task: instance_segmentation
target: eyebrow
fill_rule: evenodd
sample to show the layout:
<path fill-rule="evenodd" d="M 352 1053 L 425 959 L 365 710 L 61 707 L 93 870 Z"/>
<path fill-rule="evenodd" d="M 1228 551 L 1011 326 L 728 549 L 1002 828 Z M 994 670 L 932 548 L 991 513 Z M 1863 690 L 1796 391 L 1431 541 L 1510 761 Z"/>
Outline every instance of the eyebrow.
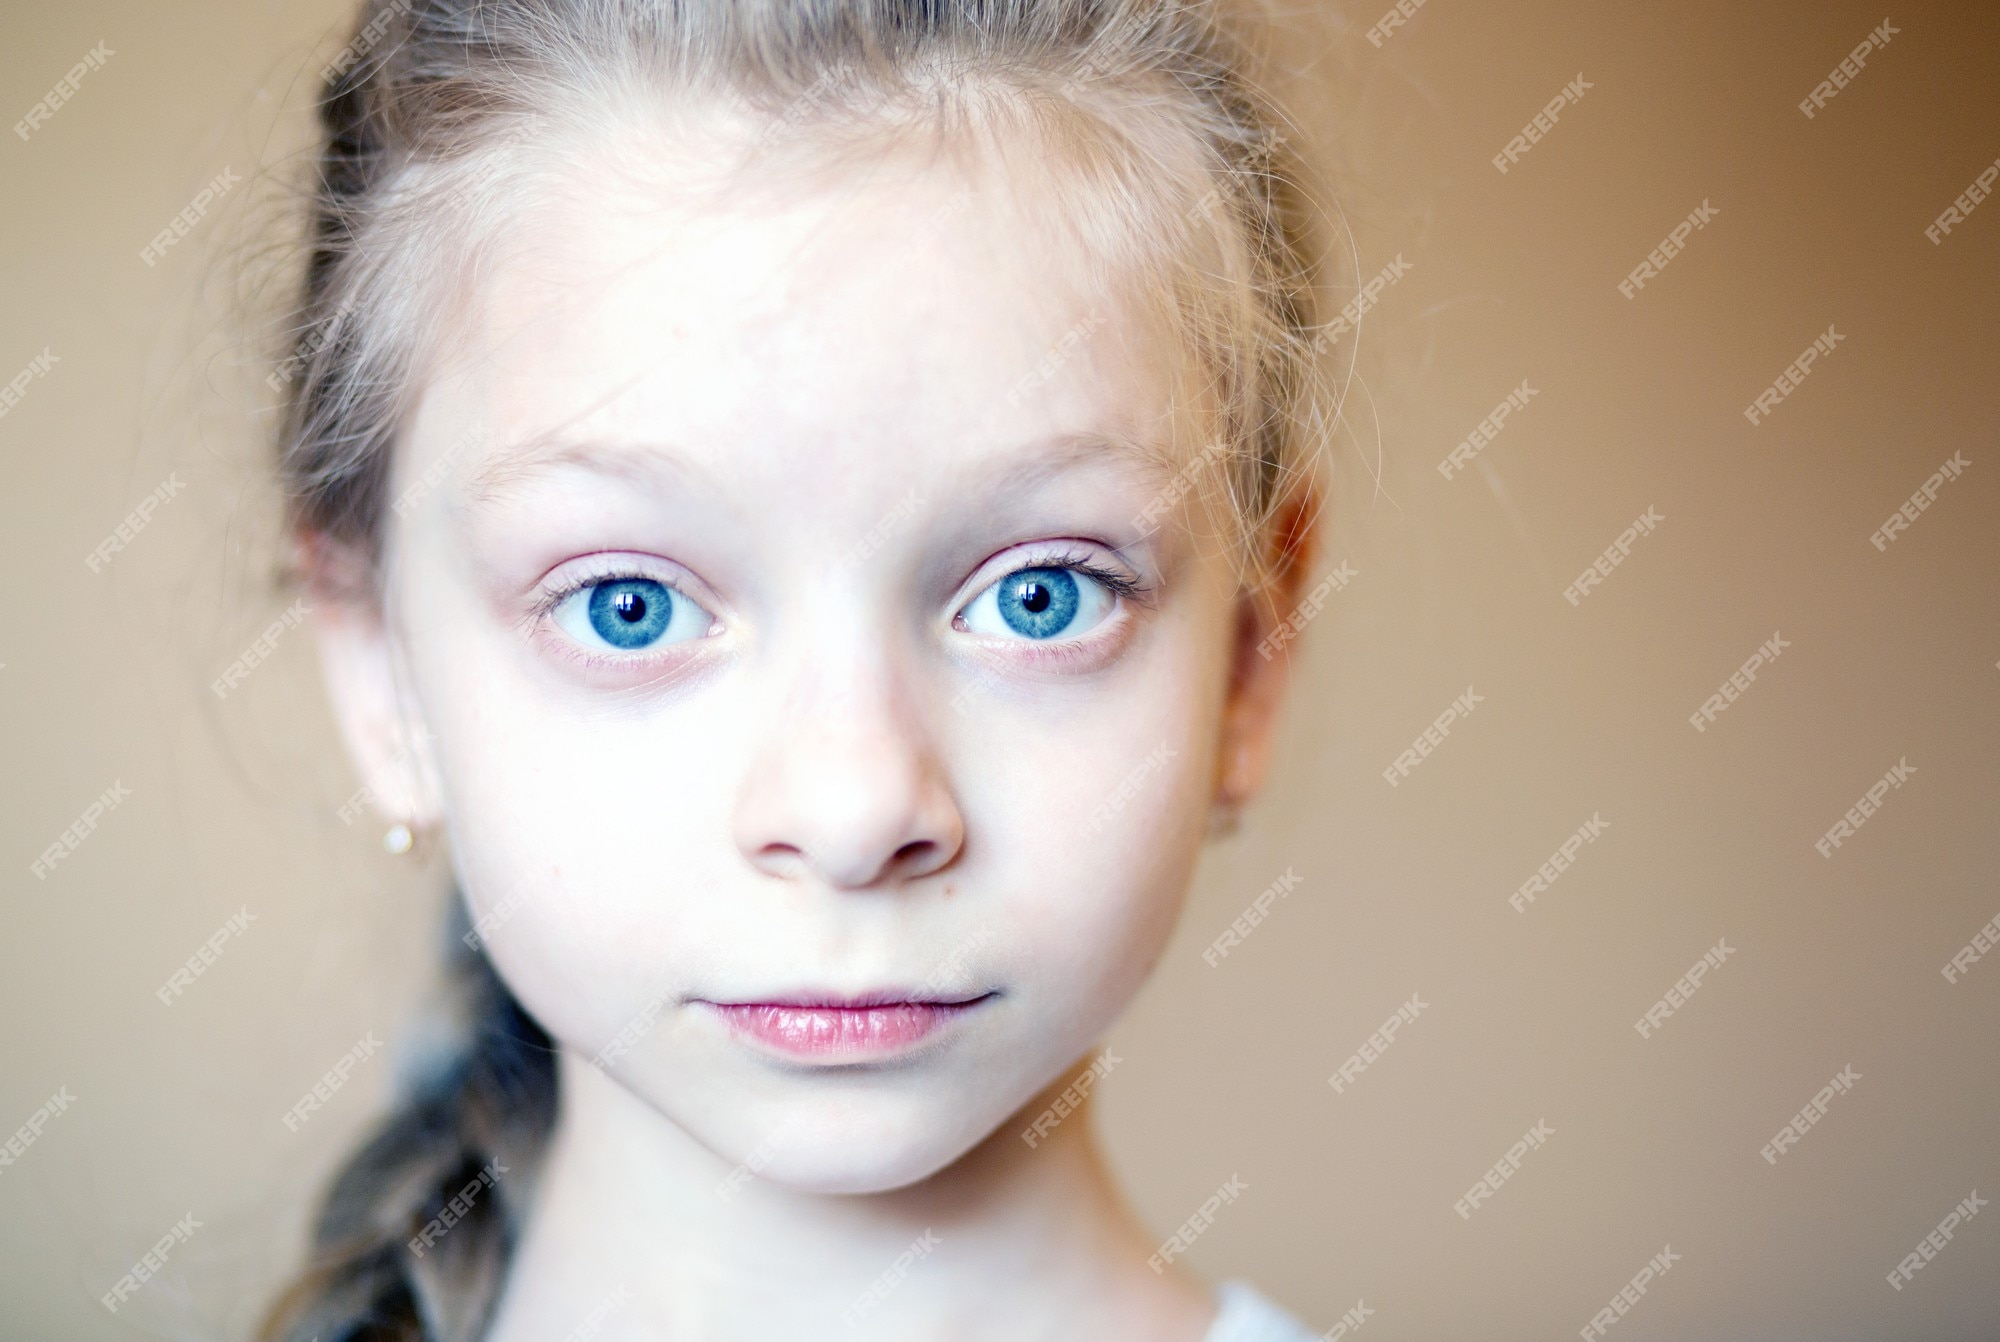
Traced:
<path fill-rule="evenodd" d="M 491 502 L 543 474 L 573 468 L 645 486 L 697 481 L 709 474 L 703 464 L 682 449 L 666 443 L 624 443 L 572 438 L 558 429 L 503 448 L 469 480 L 473 498 Z M 1169 451 L 1151 440 L 1124 432 L 1096 430 L 1062 434 L 1016 451 L 999 450 L 969 467 L 960 479 L 975 491 L 1028 490 L 1076 467 L 1107 461 L 1163 487 L 1171 480 L 1174 464 Z"/>

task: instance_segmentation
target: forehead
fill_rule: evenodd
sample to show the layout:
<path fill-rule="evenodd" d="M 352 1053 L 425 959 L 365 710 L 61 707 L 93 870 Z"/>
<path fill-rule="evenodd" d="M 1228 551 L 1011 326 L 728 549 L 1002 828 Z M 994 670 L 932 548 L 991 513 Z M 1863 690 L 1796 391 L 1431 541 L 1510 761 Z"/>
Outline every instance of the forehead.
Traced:
<path fill-rule="evenodd" d="M 1174 355 L 1150 304 L 1102 270 L 1021 159 L 903 146 L 807 176 L 781 167 L 722 166 L 722 155 L 634 132 L 579 146 L 536 187 L 475 285 L 454 358 L 423 398 L 407 468 L 421 471 L 446 439 L 477 440 L 455 465 L 483 486 L 503 487 L 537 461 L 534 447 L 560 441 L 667 443 L 739 475 L 838 496 L 872 469 L 907 472 L 997 453 L 1023 441 L 1123 440 L 1161 476 L 1172 468 Z"/>

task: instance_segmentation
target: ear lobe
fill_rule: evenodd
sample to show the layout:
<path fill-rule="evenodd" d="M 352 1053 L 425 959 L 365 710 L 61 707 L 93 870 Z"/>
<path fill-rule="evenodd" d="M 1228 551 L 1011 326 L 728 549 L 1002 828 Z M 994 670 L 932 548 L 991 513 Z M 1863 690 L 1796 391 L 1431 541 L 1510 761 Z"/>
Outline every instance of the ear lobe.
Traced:
<path fill-rule="evenodd" d="M 431 738 L 406 680 L 380 604 L 372 589 L 346 580 L 322 549 L 308 560 L 308 580 L 314 592 L 311 619 L 333 712 L 368 799 L 383 818 L 423 829 L 438 824 L 442 808 Z"/>
<path fill-rule="evenodd" d="M 1216 800 L 1232 808 L 1247 804 L 1263 787 L 1275 749 L 1276 727 L 1290 675 L 1290 638 L 1273 636 L 1293 615 L 1312 550 L 1311 499 L 1309 494 L 1289 508 L 1278 524 L 1272 579 L 1265 593 L 1243 593 L 1238 596 L 1228 695 L 1224 711 L 1215 790 Z"/>
<path fill-rule="evenodd" d="M 1289 676 L 1289 656 L 1285 648 L 1269 649 L 1266 636 L 1275 623 L 1260 612 L 1258 599 L 1248 594 L 1238 597 L 1229 696 L 1224 708 L 1215 793 L 1217 802 L 1235 809 L 1246 805 L 1263 786 L 1274 747 L 1276 722 Z"/>

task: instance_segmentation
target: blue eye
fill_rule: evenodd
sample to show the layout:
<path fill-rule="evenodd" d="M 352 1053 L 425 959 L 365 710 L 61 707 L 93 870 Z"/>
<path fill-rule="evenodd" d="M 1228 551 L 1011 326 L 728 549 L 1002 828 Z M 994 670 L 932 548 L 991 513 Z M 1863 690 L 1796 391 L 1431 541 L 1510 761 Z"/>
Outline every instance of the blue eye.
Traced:
<path fill-rule="evenodd" d="M 587 585 L 563 598 L 551 613 L 557 625 L 586 647 L 627 652 L 643 650 L 668 640 L 670 632 L 697 638 L 713 624 L 707 612 L 662 582 L 644 578 L 618 578 Z"/>
<path fill-rule="evenodd" d="M 643 647 L 657 640 L 671 621 L 673 600 L 667 588 L 656 581 L 632 579 L 600 584 L 591 588 L 587 606 L 588 618 L 594 631 L 614 646 L 626 649 Z"/>
<path fill-rule="evenodd" d="M 1008 632 L 1042 642 L 1066 634 L 1077 635 L 1098 624 L 1112 606 L 1112 593 L 1105 584 L 1086 574 L 1080 583 L 1078 571 L 1069 567 L 1041 566 L 1019 569 L 982 591 L 964 610 L 967 629 L 980 633 Z"/>

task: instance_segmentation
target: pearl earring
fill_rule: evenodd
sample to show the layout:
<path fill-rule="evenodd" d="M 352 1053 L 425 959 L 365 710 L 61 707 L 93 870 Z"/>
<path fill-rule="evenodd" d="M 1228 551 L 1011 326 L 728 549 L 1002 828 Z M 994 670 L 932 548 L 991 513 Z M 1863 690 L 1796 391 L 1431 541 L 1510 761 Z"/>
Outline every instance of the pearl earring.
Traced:
<path fill-rule="evenodd" d="M 408 824 L 398 823 L 388 829 L 383 838 L 383 846 L 386 852 L 392 855 L 403 855 L 409 853 L 414 845 L 414 836 Z"/>

